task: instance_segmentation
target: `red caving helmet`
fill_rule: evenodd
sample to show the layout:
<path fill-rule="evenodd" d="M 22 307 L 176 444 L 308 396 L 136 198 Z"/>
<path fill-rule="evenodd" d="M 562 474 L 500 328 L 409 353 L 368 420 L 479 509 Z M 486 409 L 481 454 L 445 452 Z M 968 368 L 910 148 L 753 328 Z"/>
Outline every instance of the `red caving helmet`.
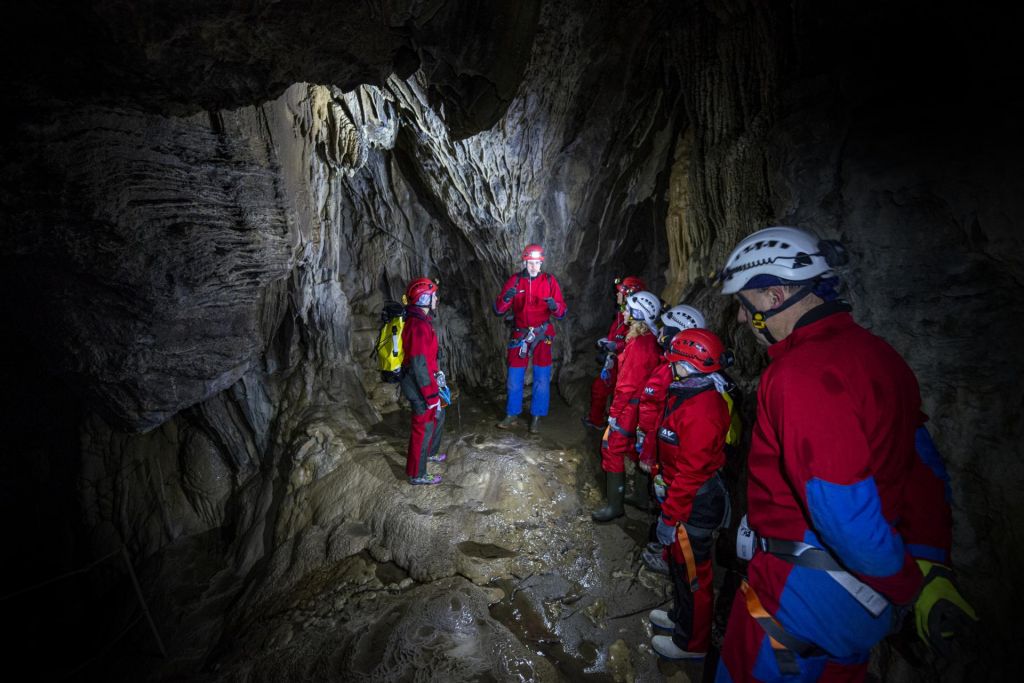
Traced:
<path fill-rule="evenodd" d="M 635 276 L 628 276 L 620 279 L 617 277 L 615 283 L 616 291 L 627 296 L 636 292 L 643 291 L 647 291 L 646 285 L 642 278 Z"/>
<path fill-rule="evenodd" d="M 694 328 L 678 332 L 672 339 L 668 348 L 665 352 L 665 358 L 671 362 L 685 361 L 702 373 L 709 373 L 717 371 L 731 364 L 731 354 L 727 353 L 723 343 L 716 334 L 706 329 Z"/>
<path fill-rule="evenodd" d="M 537 244 L 529 244 L 524 249 L 522 255 L 522 261 L 535 260 L 544 261 L 544 250 L 542 246 Z"/>
<path fill-rule="evenodd" d="M 413 305 L 428 306 L 430 303 L 429 296 L 437 292 L 438 288 L 437 284 L 430 279 L 421 277 L 411 281 L 407 287 L 405 295 L 408 303 Z M 421 297 L 428 297 L 424 303 L 421 303 Z"/>

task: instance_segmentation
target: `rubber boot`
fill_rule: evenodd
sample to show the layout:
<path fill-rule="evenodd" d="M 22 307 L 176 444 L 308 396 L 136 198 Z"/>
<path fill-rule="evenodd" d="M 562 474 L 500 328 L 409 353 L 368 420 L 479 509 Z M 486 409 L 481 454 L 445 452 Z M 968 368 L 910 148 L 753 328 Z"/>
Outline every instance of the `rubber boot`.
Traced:
<path fill-rule="evenodd" d="M 625 497 L 624 502 L 629 505 L 644 511 L 649 511 L 650 505 L 650 497 L 649 493 L 650 481 L 650 476 L 638 468 L 634 472 L 633 479 L 634 489 L 632 494 Z"/>
<path fill-rule="evenodd" d="M 592 519 L 597 522 L 607 522 L 617 518 L 624 514 L 623 505 L 625 474 L 622 472 L 607 472 L 606 477 L 607 504 L 603 507 L 593 512 L 592 513 Z"/>
<path fill-rule="evenodd" d="M 531 416 L 529 424 L 529 432 L 534 434 L 539 432 L 539 426 L 540 416 Z"/>
<path fill-rule="evenodd" d="M 519 420 L 518 416 L 514 415 L 508 414 L 504 419 L 496 424 L 496 427 L 507 430 L 512 429 L 516 426 Z"/>

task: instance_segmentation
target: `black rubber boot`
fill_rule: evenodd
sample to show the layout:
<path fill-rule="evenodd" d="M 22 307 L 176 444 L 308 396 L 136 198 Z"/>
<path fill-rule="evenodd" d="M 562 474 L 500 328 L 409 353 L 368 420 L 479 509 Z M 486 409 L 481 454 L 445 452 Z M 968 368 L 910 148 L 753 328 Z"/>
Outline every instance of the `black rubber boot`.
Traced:
<path fill-rule="evenodd" d="M 503 420 L 496 424 L 496 427 L 507 430 L 515 427 L 518 421 L 518 416 L 514 415 L 507 415 Z"/>
<path fill-rule="evenodd" d="M 633 480 L 634 489 L 632 495 L 626 496 L 624 500 L 625 503 L 644 511 L 649 511 L 650 507 L 650 497 L 649 493 L 650 481 L 650 476 L 638 468 L 634 471 Z"/>
<path fill-rule="evenodd" d="M 540 416 L 531 416 L 529 424 L 529 433 L 539 433 L 539 426 Z"/>
<path fill-rule="evenodd" d="M 604 507 L 592 512 L 592 519 L 597 522 L 607 522 L 624 515 L 623 504 L 625 476 L 621 471 L 617 473 L 606 473 L 606 481 L 607 503 Z"/>

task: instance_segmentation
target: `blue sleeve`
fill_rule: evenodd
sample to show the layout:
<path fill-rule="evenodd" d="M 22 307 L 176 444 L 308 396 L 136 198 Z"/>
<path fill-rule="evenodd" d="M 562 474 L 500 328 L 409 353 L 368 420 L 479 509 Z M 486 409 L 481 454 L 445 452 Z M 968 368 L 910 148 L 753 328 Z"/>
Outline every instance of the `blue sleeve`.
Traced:
<path fill-rule="evenodd" d="M 917 453 L 924 464 L 943 482 L 946 502 L 951 503 L 952 499 L 950 479 L 943 460 L 932 439 L 929 432 L 925 426 L 920 426 L 915 433 L 915 445 Z"/>
<path fill-rule="evenodd" d="M 883 516 L 879 494 L 873 477 L 852 484 L 841 485 L 814 478 L 806 483 L 806 499 L 813 522 L 822 540 L 848 568 L 866 576 L 884 577 L 893 575 L 903 567 L 905 552 L 903 541 Z"/>

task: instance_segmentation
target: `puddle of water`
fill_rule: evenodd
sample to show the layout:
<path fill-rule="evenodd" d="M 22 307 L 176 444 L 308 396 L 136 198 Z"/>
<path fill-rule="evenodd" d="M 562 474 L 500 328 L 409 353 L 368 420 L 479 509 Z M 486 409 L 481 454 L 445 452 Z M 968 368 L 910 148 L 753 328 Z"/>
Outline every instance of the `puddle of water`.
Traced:
<path fill-rule="evenodd" d="M 549 630 L 542 616 L 534 608 L 525 589 L 518 587 L 520 583 L 507 579 L 499 579 L 490 584 L 504 591 L 505 597 L 500 601 L 489 606 L 489 610 L 492 617 L 508 628 L 518 640 L 537 654 L 546 658 L 568 680 L 576 681 L 580 680 L 598 683 L 611 683 L 612 677 L 604 672 L 593 672 L 588 670 L 600 659 L 600 652 L 594 643 L 584 640 L 580 647 L 580 658 L 566 652 L 558 636 Z"/>
<path fill-rule="evenodd" d="M 459 543 L 457 547 L 460 552 L 467 556 L 490 560 L 495 559 L 516 557 L 517 553 L 497 545 L 484 543 L 477 543 L 470 541 Z"/>

